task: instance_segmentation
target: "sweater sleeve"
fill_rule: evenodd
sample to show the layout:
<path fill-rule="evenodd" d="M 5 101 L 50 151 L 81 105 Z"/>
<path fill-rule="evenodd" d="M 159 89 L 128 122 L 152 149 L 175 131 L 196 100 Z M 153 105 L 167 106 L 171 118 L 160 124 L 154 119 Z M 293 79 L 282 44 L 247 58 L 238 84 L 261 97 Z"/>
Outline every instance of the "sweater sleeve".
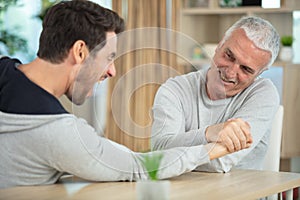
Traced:
<path fill-rule="evenodd" d="M 204 133 L 206 128 L 206 126 L 188 130 L 186 130 L 186 125 L 187 121 L 196 120 L 194 116 L 191 116 L 192 110 L 196 110 L 197 106 L 192 98 L 192 93 L 189 84 L 185 84 L 185 80 L 181 80 L 182 85 L 178 85 L 177 82 L 170 81 L 160 87 L 155 97 L 153 108 L 153 121 L 151 133 L 151 146 L 152 150 L 167 149 L 180 146 L 190 146 L 201 145 L 208 144 Z"/>
<path fill-rule="evenodd" d="M 65 124 L 64 127 L 69 127 L 69 130 L 60 130 L 60 134 L 56 136 L 50 147 L 52 152 L 51 166 L 57 170 L 63 172 L 67 172 L 88 180 L 97 181 L 113 181 L 128 180 L 130 181 L 147 178 L 147 174 L 140 162 L 140 157 L 144 154 L 134 152 L 124 146 L 97 135 L 94 129 L 90 126 L 84 120 L 73 117 L 60 122 Z M 162 151 L 163 157 L 160 167 L 159 178 L 163 179 L 179 175 L 185 172 L 193 170 L 197 166 L 209 162 L 209 157 L 206 149 L 202 146 L 195 146 L 193 147 L 181 147 Z M 147 154 L 153 153 L 152 151 Z"/>

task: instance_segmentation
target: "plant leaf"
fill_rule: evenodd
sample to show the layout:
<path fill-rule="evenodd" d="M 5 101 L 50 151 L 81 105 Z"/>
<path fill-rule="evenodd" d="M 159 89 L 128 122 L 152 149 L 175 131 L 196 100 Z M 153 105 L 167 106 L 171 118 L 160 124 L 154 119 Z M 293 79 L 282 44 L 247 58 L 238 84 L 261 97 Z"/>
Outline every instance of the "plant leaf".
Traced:
<path fill-rule="evenodd" d="M 150 180 L 158 180 L 158 173 L 160 164 L 163 157 L 163 154 L 160 152 L 152 152 L 150 153 L 142 154 L 142 156 L 140 160 L 143 165 L 147 171 L 147 172 L 149 176 Z"/>

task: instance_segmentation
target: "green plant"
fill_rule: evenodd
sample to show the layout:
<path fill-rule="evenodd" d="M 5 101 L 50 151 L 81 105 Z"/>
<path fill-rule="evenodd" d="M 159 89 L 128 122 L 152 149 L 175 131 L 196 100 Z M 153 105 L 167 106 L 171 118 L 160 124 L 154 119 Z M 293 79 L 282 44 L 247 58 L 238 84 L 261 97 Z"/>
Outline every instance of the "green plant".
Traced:
<path fill-rule="evenodd" d="M 42 21 L 48 9 L 55 4 L 61 1 L 62 0 L 41 0 L 41 4 L 42 4 L 40 13 L 37 17 L 41 19 Z"/>
<path fill-rule="evenodd" d="M 153 152 L 151 153 L 143 154 L 141 158 L 140 159 L 141 162 L 147 171 L 148 175 L 149 175 L 149 179 L 154 181 L 158 180 L 158 173 L 160 164 L 163 157 L 163 154 L 160 152 Z"/>
<path fill-rule="evenodd" d="M 3 44 L 8 54 L 12 55 L 13 54 L 17 51 L 19 50 L 22 51 L 26 51 L 28 47 L 27 46 L 27 41 L 21 37 L 14 33 L 10 30 L 6 30 L 2 27 L 4 27 L 4 15 L 9 7 L 12 6 L 23 6 L 18 4 L 18 0 L 8 0 L 10 1 L 4 0 L 0 0 L 0 43 Z M 18 27 L 14 27 L 15 32 L 17 29 L 18 31 Z M 4 53 L 0 51 L 0 55 L 2 53 Z"/>
<path fill-rule="evenodd" d="M 9 55 L 13 55 L 16 51 L 27 51 L 27 42 L 25 39 L 21 38 L 17 35 L 6 30 L 1 30 L 0 33 L 0 43 L 2 43 L 5 45 L 7 52 Z"/>
<path fill-rule="evenodd" d="M 282 36 L 281 39 L 281 44 L 284 46 L 292 46 L 293 42 L 293 38 L 294 37 L 290 36 L 286 35 L 288 36 Z"/>

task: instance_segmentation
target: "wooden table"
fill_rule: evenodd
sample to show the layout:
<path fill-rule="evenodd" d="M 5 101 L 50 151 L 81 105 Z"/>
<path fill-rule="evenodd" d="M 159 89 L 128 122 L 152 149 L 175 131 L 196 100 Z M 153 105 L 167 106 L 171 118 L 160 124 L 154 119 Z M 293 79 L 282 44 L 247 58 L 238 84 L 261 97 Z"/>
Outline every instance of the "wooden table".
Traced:
<path fill-rule="evenodd" d="M 250 170 L 234 170 L 228 173 L 214 173 L 192 172 L 170 179 L 171 183 L 171 190 L 170 199 L 207 199 L 211 200 L 218 199 L 242 200 L 252 199 L 256 199 L 285 191 L 291 191 L 291 189 L 300 186 L 300 173 L 277 172 Z M 93 183 L 75 178 L 66 178 L 61 183 L 45 186 L 32 186 L 8 188 L 0 190 L 0 199 L 10 200 L 11 199 L 47 199 L 51 200 L 66 199 L 77 199 L 96 200 L 103 199 L 107 200 L 114 199 L 136 199 L 135 182 L 101 182 Z"/>

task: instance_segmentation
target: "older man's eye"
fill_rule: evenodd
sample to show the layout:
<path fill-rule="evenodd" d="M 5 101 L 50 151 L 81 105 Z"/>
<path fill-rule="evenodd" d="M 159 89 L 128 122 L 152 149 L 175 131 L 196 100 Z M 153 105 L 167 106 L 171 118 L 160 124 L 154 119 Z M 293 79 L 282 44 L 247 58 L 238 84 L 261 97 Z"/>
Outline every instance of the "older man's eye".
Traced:
<path fill-rule="evenodd" d="M 236 60 L 234 58 L 230 53 L 226 52 L 225 55 L 225 56 L 228 60 L 232 61 Z"/>
<path fill-rule="evenodd" d="M 246 66 L 241 65 L 243 66 L 241 66 L 243 70 L 244 71 L 249 74 L 254 74 L 255 73 L 254 70 Z"/>

